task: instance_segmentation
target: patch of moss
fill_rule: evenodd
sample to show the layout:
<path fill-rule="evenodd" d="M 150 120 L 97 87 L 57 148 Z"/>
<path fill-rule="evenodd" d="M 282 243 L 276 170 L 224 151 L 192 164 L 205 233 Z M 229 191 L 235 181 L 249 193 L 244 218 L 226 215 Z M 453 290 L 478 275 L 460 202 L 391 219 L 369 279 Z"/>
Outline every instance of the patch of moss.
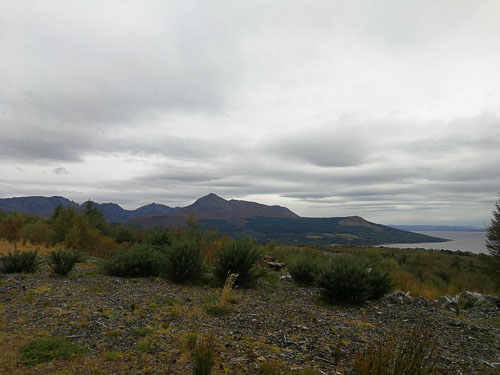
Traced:
<path fill-rule="evenodd" d="M 208 314 L 214 316 L 220 316 L 227 315 L 233 312 L 234 311 L 231 307 L 227 306 L 215 305 L 205 305 L 204 307 L 203 305 L 203 310 Z"/>
<path fill-rule="evenodd" d="M 61 359 L 70 357 L 71 355 L 85 352 L 85 349 L 63 338 L 57 337 L 46 337 L 37 339 L 25 345 L 20 348 L 21 361 L 24 365 L 31 366 L 38 363 L 50 361 L 56 359 Z"/>
<path fill-rule="evenodd" d="M 133 328 L 129 331 L 133 336 L 140 337 L 144 337 L 153 334 L 153 330 L 152 330 L 149 328 Z"/>

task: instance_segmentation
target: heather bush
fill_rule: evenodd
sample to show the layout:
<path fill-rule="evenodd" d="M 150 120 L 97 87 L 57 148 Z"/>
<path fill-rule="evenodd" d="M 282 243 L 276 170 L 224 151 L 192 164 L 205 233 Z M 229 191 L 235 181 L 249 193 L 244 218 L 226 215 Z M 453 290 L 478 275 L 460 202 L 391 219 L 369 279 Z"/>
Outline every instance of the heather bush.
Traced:
<path fill-rule="evenodd" d="M 299 284 L 306 285 L 312 285 L 315 281 L 319 271 L 319 263 L 317 259 L 313 257 L 309 254 L 298 254 L 288 265 L 288 269 L 291 275 L 293 280 Z"/>
<path fill-rule="evenodd" d="M 249 287 L 253 285 L 256 280 L 264 275 L 265 271 L 257 267 L 256 262 L 261 258 L 261 253 L 257 244 L 251 239 L 240 239 L 226 242 L 217 255 L 214 270 L 214 275 L 217 281 L 222 285 L 230 274 L 237 274 L 236 285 L 243 287 Z"/>
<path fill-rule="evenodd" d="M 53 273 L 58 275 L 65 276 L 72 270 L 75 264 L 84 260 L 82 254 L 77 251 L 73 250 L 57 250 L 49 253 L 49 257 L 47 262 Z"/>
<path fill-rule="evenodd" d="M 21 252 L 15 249 L 13 253 L 9 251 L 7 256 L 2 256 L 0 259 L 0 270 L 5 273 L 34 273 L 39 265 L 39 262 L 37 254 L 37 250 L 33 251 L 27 251 Z"/>
<path fill-rule="evenodd" d="M 117 253 L 112 257 L 103 263 L 103 268 L 106 274 L 114 276 L 127 277 L 145 277 L 158 276 L 159 272 L 164 256 L 149 245 L 135 245 L 130 248 Z"/>
<path fill-rule="evenodd" d="M 337 256 L 321 268 L 318 277 L 318 284 L 321 290 L 322 297 L 328 302 L 332 303 L 357 305 L 362 304 L 368 300 L 378 299 L 392 289 L 392 281 L 388 275 L 376 268 L 371 267 L 367 262 L 360 258 L 349 256 Z"/>
<path fill-rule="evenodd" d="M 166 256 L 161 268 L 161 275 L 170 280 L 177 283 L 192 283 L 198 281 L 202 274 L 202 259 L 200 253 L 200 249 L 196 242 L 191 240 L 184 240 L 176 243 L 166 251 Z"/>

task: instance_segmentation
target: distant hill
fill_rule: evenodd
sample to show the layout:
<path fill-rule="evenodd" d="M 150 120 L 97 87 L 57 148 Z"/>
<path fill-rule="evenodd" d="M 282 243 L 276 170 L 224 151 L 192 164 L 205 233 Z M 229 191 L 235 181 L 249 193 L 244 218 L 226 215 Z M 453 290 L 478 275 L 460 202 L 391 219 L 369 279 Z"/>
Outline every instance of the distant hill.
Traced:
<path fill-rule="evenodd" d="M 120 206 L 114 203 L 105 203 L 101 204 L 95 203 L 98 209 L 100 209 L 103 214 L 108 222 L 113 223 L 124 223 L 136 217 L 145 215 L 156 214 L 171 212 L 177 210 L 177 208 L 173 208 L 165 205 L 153 203 L 145 206 L 140 207 L 134 210 L 128 210 L 124 209 Z M 85 203 L 82 203 L 79 207 L 79 209 L 83 209 Z"/>
<path fill-rule="evenodd" d="M 358 216 L 326 218 L 308 218 L 300 217 L 285 207 L 277 206 L 269 206 L 252 202 L 236 200 L 226 200 L 214 194 L 210 194 L 199 199 L 191 205 L 181 208 L 174 212 L 156 215 L 139 216 L 127 222 L 134 225 L 151 226 L 181 226 L 185 224 L 189 215 L 194 214 L 200 225 L 204 229 L 213 228 L 222 233 L 227 233 L 235 237 L 241 237 L 250 236 L 262 242 L 274 241 L 280 243 L 291 243 L 329 245 L 337 244 L 362 245 L 373 245 L 389 243 L 410 243 L 441 242 L 446 240 L 440 238 L 409 232 L 370 222 Z"/>
<path fill-rule="evenodd" d="M 65 207 L 70 206 L 78 207 L 78 204 L 61 196 L 46 197 L 38 196 L 32 196 L 28 197 L 17 197 L 0 199 L 0 211 L 7 212 L 17 211 L 18 213 L 31 214 L 43 217 L 49 217 L 57 206 L 60 204 Z"/>
<path fill-rule="evenodd" d="M 0 211 L 7 212 L 11 212 L 16 211 L 20 213 L 36 215 L 46 218 L 50 217 L 55 208 L 60 204 L 65 207 L 72 206 L 78 211 L 83 210 L 86 202 L 80 204 L 60 196 L 49 197 L 35 196 L 29 197 L 17 197 L 0 199 Z M 152 214 L 156 214 L 174 211 L 177 209 L 165 205 L 153 203 L 133 210 L 127 210 L 114 203 L 105 203 L 101 204 L 93 202 L 103 214 L 108 222 L 113 223 L 123 223 L 137 216 Z"/>
<path fill-rule="evenodd" d="M 185 225 L 189 216 L 193 214 L 202 229 L 214 228 L 221 233 L 227 233 L 235 237 L 250 236 L 262 242 L 275 241 L 279 243 L 288 243 L 330 245 L 373 245 L 395 243 L 410 243 L 441 242 L 446 240 L 370 222 L 358 216 L 322 218 L 310 218 L 300 217 L 286 207 L 272 206 L 241 200 L 226 200 L 212 193 L 196 200 L 193 204 L 184 207 L 176 208 L 154 203 L 132 210 L 127 210 L 114 203 L 95 203 L 109 223 L 124 223 L 136 226 L 146 226 L 179 227 Z M 20 197 L 0 199 L 0 210 L 6 212 L 14 211 L 48 217 L 58 205 L 73 206 L 78 210 L 83 210 L 85 203 L 79 204 L 62 197 Z"/>
<path fill-rule="evenodd" d="M 180 226 L 184 225 L 190 215 L 194 215 L 198 221 L 210 220 L 221 221 L 240 227 L 246 223 L 248 218 L 259 217 L 282 218 L 296 218 L 300 217 L 288 209 L 280 206 L 270 206 L 252 202 L 237 200 L 226 200 L 220 197 L 215 194 L 211 193 L 199 199 L 190 205 L 170 212 L 153 215 L 139 216 L 132 219 L 128 222 L 133 225 L 152 226 L 161 226 L 165 227 L 172 226 Z"/>
<path fill-rule="evenodd" d="M 199 220 L 203 228 L 213 228 L 236 237 L 250 236 L 262 242 L 274 241 L 278 243 L 326 245 L 348 245 L 363 246 L 396 243 L 410 243 L 443 242 L 448 240 L 401 230 L 370 222 L 358 216 L 350 217 L 312 218 L 299 217 L 295 218 L 277 218 L 259 217 L 249 218 L 243 226 L 237 226 L 221 220 Z"/>
<path fill-rule="evenodd" d="M 485 228 L 480 226 L 447 226 L 439 225 L 441 226 L 431 225 L 389 225 L 392 227 L 398 229 L 409 231 L 449 231 L 472 232 L 481 232 L 485 231 Z"/>

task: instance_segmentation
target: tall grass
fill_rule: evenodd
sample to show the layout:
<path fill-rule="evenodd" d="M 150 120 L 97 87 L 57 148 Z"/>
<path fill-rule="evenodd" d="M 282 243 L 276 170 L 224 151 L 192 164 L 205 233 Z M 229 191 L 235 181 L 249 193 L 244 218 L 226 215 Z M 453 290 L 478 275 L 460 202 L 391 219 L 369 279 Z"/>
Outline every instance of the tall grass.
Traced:
<path fill-rule="evenodd" d="M 225 306 L 231 301 L 232 293 L 232 289 L 238 276 L 238 274 L 230 274 L 227 278 L 224 285 L 223 290 L 222 288 L 221 298 L 220 302 L 221 306 Z"/>
<path fill-rule="evenodd" d="M 191 353 L 192 375 L 210 375 L 214 364 L 215 350 L 215 337 L 213 331 L 210 331 L 209 333 L 198 340 L 198 343 Z"/>
<path fill-rule="evenodd" d="M 439 357 L 439 353 L 435 344 L 432 343 L 427 333 L 418 328 L 413 328 L 403 333 L 403 335 L 392 339 L 388 342 L 382 342 L 370 347 L 364 352 L 360 356 L 355 364 L 355 375 L 430 375 L 434 373 Z"/>

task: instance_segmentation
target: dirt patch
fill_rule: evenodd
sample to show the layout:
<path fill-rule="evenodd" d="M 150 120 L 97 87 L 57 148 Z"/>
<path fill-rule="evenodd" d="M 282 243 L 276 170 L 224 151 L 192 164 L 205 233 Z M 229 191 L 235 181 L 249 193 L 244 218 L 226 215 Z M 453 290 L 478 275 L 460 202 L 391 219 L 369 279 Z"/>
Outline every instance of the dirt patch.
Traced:
<path fill-rule="evenodd" d="M 37 373 L 52 374 L 66 373 L 79 374 L 191 374 L 189 357 L 185 352 L 186 336 L 194 332 L 201 336 L 212 330 L 216 338 L 216 363 L 213 374 L 256 374 L 263 361 L 277 361 L 289 373 L 302 368 L 312 367 L 322 374 L 353 374 L 353 363 L 367 345 L 378 340 L 390 339 L 416 324 L 427 330 L 440 350 L 440 366 L 444 369 L 460 369 L 465 374 L 475 374 L 488 367 L 486 363 L 499 362 L 500 327 L 495 323 L 499 313 L 498 308 L 473 308 L 458 319 L 454 310 L 441 303 L 396 293 L 360 308 L 344 308 L 328 306 L 319 301 L 317 289 L 297 287 L 293 282 L 279 280 L 279 274 L 273 273 L 254 290 L 236 291 L 235 303 L 228 314 L 212 315 L 205 312 L 204 306 L 218 302 L 221 290 L 217 288 L 175 285 L 159 278 L 143 279 L 126 279 L 101 275 L 97 263 L 80 264 L 67 278 L 53 277 L 45 266 L 34 275 L 0 275 L 0 374 L 31 374 L 35 370 L 18 364 L 18 348 L 36 337 L 60 336 L 88 349 L 86 353 L 71 358 L 37 365 Z"/>

